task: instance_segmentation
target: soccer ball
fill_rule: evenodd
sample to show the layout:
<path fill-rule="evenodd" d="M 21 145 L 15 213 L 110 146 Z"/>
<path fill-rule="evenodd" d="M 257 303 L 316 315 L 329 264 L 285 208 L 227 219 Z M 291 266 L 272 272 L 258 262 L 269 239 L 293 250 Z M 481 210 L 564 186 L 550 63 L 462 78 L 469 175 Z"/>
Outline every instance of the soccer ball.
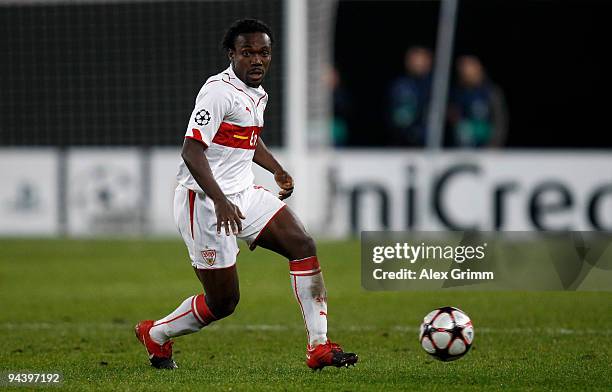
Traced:
<path fill-rule="evenodd" d="M 429 354 L 435 358 L 442 361 L 452 361 L 460 358 L 468 352 L 472 344 L 474 337 L 474 329 L 471 321 L 467 314 L 457 308 L 451 307 L 442 307 L 434 310 L 425 316 L 420 328 L 419 340 L 422 348 Z"/>

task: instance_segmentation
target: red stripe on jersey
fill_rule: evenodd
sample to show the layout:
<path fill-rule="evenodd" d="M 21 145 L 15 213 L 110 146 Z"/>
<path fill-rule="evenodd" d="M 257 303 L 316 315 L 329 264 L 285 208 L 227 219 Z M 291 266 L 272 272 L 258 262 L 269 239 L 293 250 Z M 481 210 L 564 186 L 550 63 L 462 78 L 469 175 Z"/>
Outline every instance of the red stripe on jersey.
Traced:
<path fill-rule="evenodd" d="M 238 148 L 252 150 L 256 149 L 258 137 L 264 127 L 250 126 L 244 127 L 224 122 L 220 126 L 212 142 L 221 145 L 234 148 Z"/>
<path fill-rule="evenodd" d="M 185 139 L 190 139 L 195 140 L 203 144 L 205 148 L 208 148 L 208 145 L 203 141 L 201 133 L 199 129 L 195 128 L 192 129 L 193 136 L 185 136 Z"/>
<path fill-rule="evenodd" d="M 314 270 L 319 269 L 319 265 L 318 260 L 316 256 L 312 256 L 304 259 L 291 261 L 289 263 L 290 271 L 310 271 Z"/>
<path fill-rule="evenodd" d="M 194 128 L 192 129 L 193 137 L 196 139 L 200 141 L 202 141 L 202 139 L 201 132 L 196 128 Z"/>
<path fill-rule="evenodd" d="M 205 149 L 208 148 L 208 145 L 203 141 L 191 136 L 185 136 L 185 139 L 191 139 L 196 141 L 200 143 L 204 146 Z"/>

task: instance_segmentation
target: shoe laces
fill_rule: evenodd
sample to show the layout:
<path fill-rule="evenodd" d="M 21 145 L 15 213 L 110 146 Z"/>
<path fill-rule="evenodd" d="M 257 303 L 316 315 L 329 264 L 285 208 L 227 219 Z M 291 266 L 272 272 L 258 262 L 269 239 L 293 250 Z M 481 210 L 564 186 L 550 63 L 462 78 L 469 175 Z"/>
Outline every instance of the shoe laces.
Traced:
<path fill-rule="evenodd" d="M 329 346 L 331 351 L 334 352 L 343 352 L 343 351 L 339 344 L 332 342 L 328 340 L 326 344 L 327 345 Z"/>
<path fill-rule="evenodd" d="M 307 351 L 312 352 L 318 347 L 321 346 L 327 347 L 333 352 L 343 352 L 343 351 L 339 344 L 332 342 L 329 340 L 326 341 L 328 342 L 313 347 L 309 345 L 307 348 Z"/>

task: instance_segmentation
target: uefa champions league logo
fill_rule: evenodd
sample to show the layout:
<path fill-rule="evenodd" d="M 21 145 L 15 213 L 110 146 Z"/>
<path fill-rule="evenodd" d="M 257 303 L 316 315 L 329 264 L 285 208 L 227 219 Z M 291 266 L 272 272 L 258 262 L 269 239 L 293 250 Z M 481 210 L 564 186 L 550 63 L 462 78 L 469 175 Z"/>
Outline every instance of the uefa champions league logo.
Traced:
<path fill-rule="evenodd" d="M 96 163 L 92 165 L 83 164 L 76 169 L 70 180 L 70 186 L 68 204 L 70 226 L 72 231 L 82 233 L 134 233 L 140 230 L 141 218 L 140 197 L 141 191 L 137 173 L 123 166 L 106 163 Z"/>
<path fill-rule="evenodd" d="M 198 125 L 203 126 L 208 125 L 211 119 L 211 115 L 210 114 L 207 110 L 203 109 L 196 113 L 194 120 Z"/>

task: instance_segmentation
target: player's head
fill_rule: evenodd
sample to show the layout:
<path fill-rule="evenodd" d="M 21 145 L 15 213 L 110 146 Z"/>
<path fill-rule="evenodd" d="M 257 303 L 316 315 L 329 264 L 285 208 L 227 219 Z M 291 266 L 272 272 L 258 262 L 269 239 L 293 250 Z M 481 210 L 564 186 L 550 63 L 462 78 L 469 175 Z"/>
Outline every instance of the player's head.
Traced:
<path fill-rule="evenodd" d="M 264 23 L 255 19 L 242 19 L 233 23 L 229 28 L 225 34 L 222 43 L 223 48 L 227 53 L 233 69 L 236 75 L 246 84 L 251 87 L 258 87 L 263 81 L 271 60 L 272 46 L 274 41 L 271 29 Z"/>

